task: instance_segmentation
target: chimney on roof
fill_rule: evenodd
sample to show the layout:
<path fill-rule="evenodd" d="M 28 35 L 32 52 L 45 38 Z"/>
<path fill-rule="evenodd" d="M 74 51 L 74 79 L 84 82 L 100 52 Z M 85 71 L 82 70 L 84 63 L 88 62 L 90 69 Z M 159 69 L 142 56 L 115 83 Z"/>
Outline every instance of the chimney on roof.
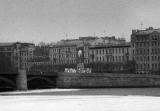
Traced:
<path fill-rule="evenodd" d="M 115 36 L 110 37 L 115 40 Z"/>
<path fill-rule="evenodd" d="M 153 27 L 150 27 L 146 30 L 153 30 Z"/>
<path fill-rule="evenodd" d="M 132 30 L 132 33 L 136 33 L 137 31 L 136 30 Z"/>

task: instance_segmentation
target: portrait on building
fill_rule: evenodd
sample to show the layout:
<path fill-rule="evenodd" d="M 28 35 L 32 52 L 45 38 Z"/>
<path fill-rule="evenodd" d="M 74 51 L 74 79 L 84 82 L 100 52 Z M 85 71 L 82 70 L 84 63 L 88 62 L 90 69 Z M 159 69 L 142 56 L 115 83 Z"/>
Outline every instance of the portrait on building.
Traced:
<path fill-rule="evenodd" d="M 77 63 L 83 63 L 84 61 L 84 48 L 82 47 L 78 47 L 77 50 Z"/>

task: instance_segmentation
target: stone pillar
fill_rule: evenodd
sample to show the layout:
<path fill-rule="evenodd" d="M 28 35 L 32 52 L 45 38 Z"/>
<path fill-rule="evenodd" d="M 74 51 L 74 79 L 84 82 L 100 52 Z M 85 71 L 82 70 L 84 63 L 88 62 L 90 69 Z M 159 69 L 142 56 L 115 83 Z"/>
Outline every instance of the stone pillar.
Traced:
<path fill-rule="evenodd" d="M 18 74 L 16 78 L 16 82 L 17 90 L 27 90 L 28 89 L 27 84 L 27 77 L 26 70 L 22 69 L 21 68 L 18 72 Z"/>

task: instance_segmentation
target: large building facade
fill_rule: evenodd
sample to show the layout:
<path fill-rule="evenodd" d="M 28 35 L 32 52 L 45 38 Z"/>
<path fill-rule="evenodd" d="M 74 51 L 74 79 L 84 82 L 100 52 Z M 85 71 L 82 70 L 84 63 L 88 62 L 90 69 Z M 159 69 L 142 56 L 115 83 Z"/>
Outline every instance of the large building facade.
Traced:
<path fill-rule="evenodd" d="M 134 60 L 136 61 L 136 72 L 139 73 L 155 73 L 159 70 L 160 66 L 160 29 L 154 29 L 151 27 L 147 28 L 149 29 L 143 30 L 132 30 L 131 41 L 133 49 Z"/>
<path fill-rule="evenodd" d="M 89 63 L 90 55 L 89 56 L 90 52 L 90 47 L 93 46 L 100 46 L 109 45 L 113 45 L 117 44 L 116 45 L 120 44 L 125 43 L 125 40 L 123 39 L 117 39 L 114 37 L 99 37 L 101 38 L 96 37 L 92 37 L 88 36 L 90 37 L 79 37 L 79 39 L 62 40 L 58 42 L 54 45 L 50 47 L 49 53 L 51 61 L 52 61 L 52 64 L 76 64 L 77 62 L 77 55 L 78 51 L 77 51 L 79 47 L 81 47 L 83 51 L 84 58 L 84 62 L 85 64 Z"/>
<path fill-rule="evenodd" d="M 63 64 L 72 64 L 76 63 L 76 45 L 62 45 L 58 46 L 60 45 L 56 45 L 51 47 L 50 46 L 49 56 L 50 54 L 51 63 L 54 64 L 58 64 L 56 65 Z"/>
<path fill-rule="evenodd" d="M 36 46 L 32 43 L 25 43 L 16 42 L 12 43 L 0 43 L 0 51 L 1 61 L 4 60 L 5 60 L 5 64 L 6 63 L 9 61 L 10 63 L 3 67 L 10 67 L 16 71 L 18 71 L 16 70 L 22 67 L 22 66 L 27 69 L 29 68 L 28 60 L 32 58 L 33 56 L 34 46 Z"/>
<path fill-rule="evenodd" d="M 69 45 L 57 45 L 50 47 L 49 56 L 50 54 L 50 59 L 53 65 L 54 64 L 58 64 L 56 65 L 65 64 L 77 64 L 78 50 L 80 48 L 81 48 L 84 58 L 83 56 L 84 62 L 84 63 L 88 63 L 89 61 L 89 46 L 87 45 L 80 46 L 71 44 Z"/>
<path fill-rule="evenodd" d="M 90 47 L 90 58 L 89 62 L 92 63 L 99 63 L 106 64 L 110 65 L 109 64 L 113 66 L 112 69 L 112 71 L 123 71 L 125 70 L 125 66 L 127 62 L 132 61 L 132 57 L 131 50 L 132 49 L 130 44 L 119 44 L 119 45 L 103 46 L 98 46 Z"/>
<path fill-rule="evenodd" d="M 120 65 L 123 63 L 132 59 L 131 56 L 131 45 L 126 43 L 125 40 L 121 39 L 117 39 L 114 37 L 106 38 L 108 37 L 103 38 L 91 37 L 81 37 L 78 39 L 74 39 L 58 42 L 57 44 L 50 47 L 49 54 L 51 62 L 54 65 L 71 65 L 75 67 L 79 62 L 78 56 L 79 51 L 83 53 L 83 60 L 81 60 L 86 66 L 87 67 L 91 67 L 91 64 L 96 63 L 109 63 L 120 64 L 112 70 L 124 70 L 124 67 Z"/>
<path fill-rule="evenodd" d="M 50 73 L 52 69 L 51 66 L 51 62 L 49 56 L 49 45 L 37 45 L 37 47 L 36 45 L 33 53 L 33 57 L 28 61 L 28 64 L 30 64 L 30 66 L 28 70 L 28 73 L 33 73 L 31 74 L 35 73 L 39 73 L 48 72 L 50 71 Z"/>

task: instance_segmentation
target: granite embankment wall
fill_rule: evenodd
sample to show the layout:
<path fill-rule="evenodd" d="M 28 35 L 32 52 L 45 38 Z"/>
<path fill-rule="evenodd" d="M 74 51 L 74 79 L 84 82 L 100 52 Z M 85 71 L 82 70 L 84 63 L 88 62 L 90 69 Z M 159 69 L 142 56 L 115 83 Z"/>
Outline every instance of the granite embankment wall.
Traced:
<path fill-rule="evenodd" d="M 66 73 L 62 73 L 58 75 L 57 82 L 57 87 L 60 88 L 95 88 L 112 87 L 160 87 L 160 75 L 156 75 L 136 74 L 119 74 L 105 73 L 101 73 L 83 74 Z"/>

